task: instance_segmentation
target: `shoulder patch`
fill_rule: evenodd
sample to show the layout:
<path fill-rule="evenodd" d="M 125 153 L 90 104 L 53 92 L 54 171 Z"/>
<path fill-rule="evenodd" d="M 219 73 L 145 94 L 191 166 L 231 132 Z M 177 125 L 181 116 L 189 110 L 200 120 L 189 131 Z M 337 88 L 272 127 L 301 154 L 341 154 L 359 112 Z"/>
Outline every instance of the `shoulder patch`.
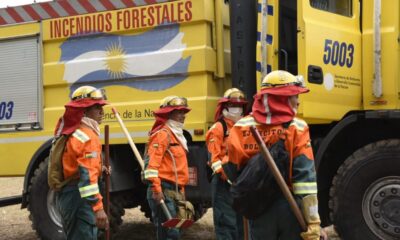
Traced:
<path fill-rule="evenodd" d="M 90 141 L 90 137 L 87 134 L 82 131 L 78 129 L 71 135 L 74 137 L 80 141 L 80 142 L 84 143 L 88 141 L 89 139 Z"/>
<path fill-rule="evenodd" d="M 303 120 L 298 118 L 294 118 L 290 125 L 291 126 L 295 126 L 296 128 L 297 129 L 301 131 L 304 131 L 305 127 L 307 127 L 307 123 Z"/>
<path fill-rule="evenodd" d="M 94 152 L 85 152 L 85 158 L 97 158 L 98 155 L 96 151 L 92 151 Z"/>
<path fill-rule="evenodd" d="M 259 125 L 252 116 L 249 116 L 242 118 L 237 122 L 236 123 L 234 126 L 248 126 Z"/>

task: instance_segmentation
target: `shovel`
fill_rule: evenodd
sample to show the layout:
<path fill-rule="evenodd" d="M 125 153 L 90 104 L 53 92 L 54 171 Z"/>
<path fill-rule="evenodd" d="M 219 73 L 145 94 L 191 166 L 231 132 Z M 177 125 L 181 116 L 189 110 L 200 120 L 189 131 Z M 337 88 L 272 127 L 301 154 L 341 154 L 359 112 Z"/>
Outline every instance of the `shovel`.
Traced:
<path fill-rule="evenodd" d="M 167 221 L 163 223 L 162 224 L 163 227 L 176 228 L 187 228 L 191 226 L 194 222 L 193 220 L 189 219 L 184 219 L 172 218 L 172 217 L 163 199 L 162 201 L 161 199 L 160 204 L 162 209 L 167 219 Z M 118 121 L 123 131 L 126 136 L 131 147 L 140 166 L 143 172 L 144 168 L 144 162 L 130 135 L 119 114 L 113 106 L 112 110 Z"/>

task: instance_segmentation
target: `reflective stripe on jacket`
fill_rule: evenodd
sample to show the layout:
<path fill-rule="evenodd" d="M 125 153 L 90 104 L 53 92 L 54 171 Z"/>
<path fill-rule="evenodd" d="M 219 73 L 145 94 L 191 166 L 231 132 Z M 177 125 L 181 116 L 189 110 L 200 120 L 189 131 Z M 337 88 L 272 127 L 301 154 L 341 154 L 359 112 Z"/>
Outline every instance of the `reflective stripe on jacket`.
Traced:
<path fill-rule="evenodd" d="M 79 177 L 78 186 L 81 197 L 87 200 L 95 212 L 103 208 L 102 199 L 100 192 L 98 183 L 102 172 L 102 162 L 101 157 L 102 147 L 99 136 L 90 128 L 81 125 L 71 136 L 68 140 L 63 157 L 63 167 L 64 177 L 67 178 L 74 175 L 78 172 Z"/>
<path fill-rule="evenodd" d="M 260 151 L 257 143 L 251 133 L 250 126 L 256 126 L 261 136 L 268 147 L 277 142 L 280 137 L 286 138 L 285 143 L 285 147 L 289 154 L 290 159 L 289 168 L 289 186 L 292 190 L 294 194 L 303 195 L 313 194 L 317 193 L 316 176 L 314 166 L 314 160 L 308 126 L 306 122 L 298 118 L 294 118 L 283 135 L 284 129 L 282 125 L 269 125 L 257 123 L 252 116 L 247 116 L 238 121 L 230 131 L 228 142 L 228 148 L 229 160 L 240 168 L 244 167 L 249 159 Z"/>
<path fill-rule="evenodd" d="M 189 179 L 187 158 L 186 155 L 186 151 L 169 128 L 170 127 L 164 126 L 162 128 L 150 136 L 148 148 L 149 162 L 147 167 L 144 172 L 144 177 L 152 183 L 152 192 L 161 192 L 161 180 L 165 180 L 176 184 L 176 179 L 172 157 L 167 150 L 169 150 L 175 159 L 177 174 L 178 185 L 183 188 L 187 184 Z"/>

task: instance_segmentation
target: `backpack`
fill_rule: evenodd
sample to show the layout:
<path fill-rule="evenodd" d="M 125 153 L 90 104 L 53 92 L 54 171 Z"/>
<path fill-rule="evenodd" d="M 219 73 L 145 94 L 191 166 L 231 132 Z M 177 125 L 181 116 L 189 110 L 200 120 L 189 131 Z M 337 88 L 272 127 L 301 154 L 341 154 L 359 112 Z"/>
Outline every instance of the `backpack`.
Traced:
<path fill-rule="evenodd" d="M 53 139 L 48 159 L 48 184 L 51 189 L 58 191 L 75 177 L 76 177 L 76 174 L 66 179 L 64 179 L 62 162 L 62 158 L 64 153 L 65 147 L 70 135 L 61 135 Z"/>
<path fill-rule="evenodd" d="M 239 214 L 249 219 L 255 219 L 264 213 L 278 197 L 282 194 L 280 189 L 262 154 L 259 153 L 252 157 L 240 173 L 235 182 L 231 185 L 230 192 L 233 198 L 233 209 Z M 285 148 L 283 139 L 281 139 L 271 146 L 269 150 L 276 164 L 284 179 L 287 180 L 288 174 L 289 155 Z"/>

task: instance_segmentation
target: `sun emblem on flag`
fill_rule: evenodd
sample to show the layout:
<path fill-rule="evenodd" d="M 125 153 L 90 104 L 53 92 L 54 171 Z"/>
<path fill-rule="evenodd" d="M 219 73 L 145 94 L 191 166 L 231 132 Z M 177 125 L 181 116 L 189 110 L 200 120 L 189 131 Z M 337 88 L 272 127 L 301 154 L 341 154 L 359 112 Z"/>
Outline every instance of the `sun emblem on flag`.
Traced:
<path fill-rule="evenodd" d="M 127 64 L 125 59 L 126 53 L 122 46 L 120 44 L 116 43 L 112 43 L 106 50 L 106 54 L 105 65 L 107 69 L 109 76 L 114 79 L 120 79 L 124 77 L 124 73 L 126 70 L 126 64 Z"/>

